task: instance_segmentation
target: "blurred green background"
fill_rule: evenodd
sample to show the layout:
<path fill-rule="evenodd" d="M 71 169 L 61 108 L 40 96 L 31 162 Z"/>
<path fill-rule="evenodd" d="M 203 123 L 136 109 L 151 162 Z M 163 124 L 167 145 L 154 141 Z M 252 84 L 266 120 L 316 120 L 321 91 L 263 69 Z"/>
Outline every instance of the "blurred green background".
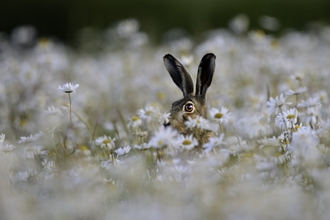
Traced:
<path fill-rule="evenodd" d="M 229 20 L 238 14 L 243 13 L 249 17 L 250 21 L 250 28 L 258 28 L 258 18 L 263 15 L 267 15 L 275 17 L 281 22 L 281 30 L 288 28 L 304 29 L 307 22 L 314 21 L 324 22 L 325 24 L 329 24 L 330 18 L 330 0 L 219 0 L 105 0 L 10 0 L 8 1 L 2 1 L 0 8 L 0 32 L 4 32 L 10 34 L 13 28 L 23 25 L 31 25 L 37 28 L 38 32 L 38 36 L 54 37 L 67 42 L 71 42 L 75 39 L 77 31 L 84 27 L 94 27 L 102 30 L 117 21 L 129 18 L 135 18 L 140 22 L 142 31 L 147 32 L 152 40 L 158 40 L 163 33 L 172 28 L 183 28 L 189 33 L 193 35 L 200 33 L 211 28 L 227 27 Z"/>

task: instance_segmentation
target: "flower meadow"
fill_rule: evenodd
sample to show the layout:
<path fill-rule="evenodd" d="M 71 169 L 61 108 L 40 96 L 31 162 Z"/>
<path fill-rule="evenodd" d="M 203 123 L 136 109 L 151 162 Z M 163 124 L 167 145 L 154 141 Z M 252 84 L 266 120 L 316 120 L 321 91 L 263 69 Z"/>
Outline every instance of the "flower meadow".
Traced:
<path fill-rule="evenodd" d="M 330 107 L 329 98 L 330 72 L 330 26 L 320 26 L 304 31 L 289 30 L 276 37 L 261 30 L 242 30 L 239 20 L 233 21 L 228 29 L 211 30 L 203 34 L 203 38 L 184 37 L 166 40 L 161 45 L 150 45 L 147 34 L 141 31 L 137 20 L 125 20 L 104 31 L 87 45 L 98 45 L 100 49 L 96 51 L 73 49 L 53 39 L 26 39 L 35 42 L 28 46 L 23 34 L 11 38 L 1 35 L 0 42 L 0 166 L 0 219 L 208 219 L 330 219 Z M 170 127 L 163 126 L 168 120 L 172 102 L 182 98 L 182 93 L 173 82 L 163 64 L 163 56 L 169 52 L 178 58 L 195 80 L 200 59 L 205 54 L 210 52 L 216 55 L 216 67 L 212 84 L 207 93 L 208 118 L 189 118 L 184 126 L 212 131 L 214 135 L 196 151 L 197 141 L 193 136 L 183 136 Z M 26 26 L 17 31 L 24 33 Z"/>

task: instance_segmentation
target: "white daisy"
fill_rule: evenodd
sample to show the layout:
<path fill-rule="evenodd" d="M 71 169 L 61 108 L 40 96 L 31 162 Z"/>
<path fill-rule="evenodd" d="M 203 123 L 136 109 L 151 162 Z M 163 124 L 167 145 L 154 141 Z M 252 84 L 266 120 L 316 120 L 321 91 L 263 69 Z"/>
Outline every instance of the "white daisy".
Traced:
<path fill-rule="evenodd" d="M 302 114 L 301 115 L 301 120 L 306 124 L 311 125 L 315 125 L 317 124 L 319 120 L 318 121 L 319 117 L 319 108 L 315 106 L 311 107 L 308 107 L 304 113 Z"/>
<path fill-rule="evenodd" d="M 33 146 L 33 149 L 34 155 L 47 155 L 48 153 L 48 151 L 43 149 L 45 148 L 41 146 Z"/>
<path fill-rule="evenodd" d="M 193 137 L 193 135 L 186 136 L 182 135 L 181 134 L 178 138 L 178 142 L 180 146 L 184 149 L 189 150 L 193 149 L 194 147 L 198 145 L 198 143 L 197 139 Z"/>
<path fill-rule="evenodd" d="M 140 145 L 134 145 L 133 147 L 136 149 L 140 150 L 149 149 L 151 147 L 149 143 L 144 143 Z"/>
<path fill-rule="evenodd" d="M 208 120 L 200 116 L 195 117 L 197 118 L 193 118 L 189 117 L 188 119 L 189 120 L 185 122 L 185 124 L 187 127 L 188 128 L 197 128 L 207 130 L 214 130 L 214 128 L 213 128 Z"/>
<path fill-rule="evenodd" d="M 36 141 L 37 139 L 43 135 L 45 134 L 41 131 L 39 131 L 39 133 L 25 137 L 24 136 L 20 137 L 20 140 L 18 142 L 19 144 L 23 143 Z"/>
<path fill-rule="evenodd" d="M 285 98 L 283 94 L 279 95 L 281 96 L 276 96 L 275 100 L 274 98 L 270 97 L 269 102 L 268 100 L 266 104 L 268 108 L 268 112 L 270 116 L 273 113 L 277 114 L 280 108 L 285 107 L 285 105 L 291 104 L 290 102 L 286 102 L 286 96 Z M 286 110 L 284 109 L 283 109 L 281 110 Z"/>
<path fill-rule="evenodd" d="M 98 137 L 95 141 L 96 144 L 101 146 L 101 148 L 107 147 L 110 150 L 114 148 L 115 144 L 116 138 L 112 138 L 109 136 L 103 135 L 105 136 Z"/>
<path fill-rule="evenodd" d="M 85 145 L 81 145 L 81 147 L 80 145 L 76 151 L 75 150 L 75 155 L 79 157 L 87 157 L 91 156 L 91 152 Z"/>
<path fill-rule="evenodd" d="M 113 152 L 117 153 L 118 156 L 121 156 L 128 153 L 131 149 L 131 147 L 129 146 L 123 148 L 119 148 Z"/>
<path fill-rule="evenodd" d="M 226 123 L 228 120 L 231 113 L 227 111 L 229 110 L 228 109 L 224 107 L 223 106 L 219 112 L 219 110 L 215 108 L 211 108 L 209 112 L 210 112 L 211 118 L 213 120 L 218 122 L 222 124 L 222 123 Z"/>
<path fill-rule="evenodd" d="M 6 153 L 12 152 L 12 151 L 15 147 L 16 146 L 9 144 L 7 144 L 5 145 L 0 148 L 1 150 L 2 151 Z"/>
<path fill-rule="evenodd" d="M 287 122 L 283 116 L 282 113 L 279 113 L 275 118 L 275 126 L 279 128 L 284 131 L 285 130 L 286 130 L 288 126 L 287 123 Z"/>
<path fill-rule="evenodd" d="M 176 137 L 178 136 L 178 132 L 171 127 L 169 126 L 165 127 L 163 126 L 159 128 L 151 139 L 149 143 L 149 145 L 155 148 L 162 148 L 167 146 L 168 147 L 172 147 L 176 145 L 177 141 Z"/>
<path fill-rule="evenodd" d="M 150 105 L 150 106 L 145 107 L 144 109 L 140 109 L 138 112 L 138 114 L 139 118 L 140 118 L 148 122 L 148 123 L 154 119 L 158 114 L 158 109 Z"/>
<path fill-rule="evenodd" d="M 127 127 L 132 128 L 133 128 L 133 129 L 138 127 L 141 126 L 142 122 L 142 120 L 137 116 L 133 116 L 133 117 L 129 119 L 129 124 L 128 122 Z"/>
<path fill-rule="evenodd" d="M 213 149 L 220 146 L 222 144 L 224 136 L 224 134 L 222 134 L 218 137 L 213 137 L 209 138 L 209 141 L 207 143 L 203 144 L 203 147 L 206 153 L 208 153 Z"/>
<path fill-rule="evenodd" d="M 315 108 L 321 107 L 321 103 L 319 97 L 312 97 L 306 100 L 303 100 L 299 105 L 298 103 L 298 107 L 302 107 L 306 108 L 313 107 L 317 107 Z"/>
<path fill-rule="evenodd" d="M 58 108 L 53 107 L 55 106 L 48 106 L 50 107 L 46 107 L 48 108 L 42 112 L 46 115 L 55 115 L 59 114 L 60 115 L 62 114 L 61 110 Z"/>
<path fill-rule="evenodd" d="M 71 83 L 67 83 L 61 86 L 58 86 L 57 90 L 58 90 L 64 93 L 70 93 L 75 92 L 75 88 L 76 90 L 79 86 L 79 84 L 72 85 L 74 84 Z"/>
<path fill-rule="evenodd" d="M 290 90 L 286 92 L 285 93 L 286 96 L 298 95 L 302 93 L 307 91 L 308 90 L 307 87 L 301 87 L 296 90 L 295 91 L 291 90 Z"/>
<path fill-rule="evenodd" d="M 280 113 L 276 116 L 275 121 L 275 126 L 283 130 L 288 129 L 293 129 L 295 124 L 297 123 L 298 111 L 296 108 L 292 108 L 282 113 Z"/>

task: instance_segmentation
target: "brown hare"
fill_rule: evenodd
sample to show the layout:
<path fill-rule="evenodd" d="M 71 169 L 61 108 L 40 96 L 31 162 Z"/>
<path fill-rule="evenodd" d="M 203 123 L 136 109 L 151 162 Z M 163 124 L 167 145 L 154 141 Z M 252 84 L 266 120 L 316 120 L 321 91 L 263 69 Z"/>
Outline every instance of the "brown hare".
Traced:
<path fill-rule="evenodd" d="M 194 90 L 194 85 L 191 77 L 182 64 L 170 54 L 165 55 L 163 59 L 166 68 L 174 82 L 180 89 L 183 94 L 183 98 L 173 103 L 170 113 L 169 123 L 165 124 L 165 126 L 171 126 L 179 131 L 182 135 L 193 135 L 198 141 L 198 148 L 201 149 L 203 144 L 207 142 L 210 136 L 212 136 L 212 132 L 207 130 L 194 128 L 186 128 L 185 122 L 191 118 L 193 119 L 199 116 L 207 119 L 206 100 L 206 93 L 211 84 L 215 67 L 215 63 L 216 55 L 209 53 L 204 55 L 199 65 L 197 74 L 195 94 L 193 94 Z"/>

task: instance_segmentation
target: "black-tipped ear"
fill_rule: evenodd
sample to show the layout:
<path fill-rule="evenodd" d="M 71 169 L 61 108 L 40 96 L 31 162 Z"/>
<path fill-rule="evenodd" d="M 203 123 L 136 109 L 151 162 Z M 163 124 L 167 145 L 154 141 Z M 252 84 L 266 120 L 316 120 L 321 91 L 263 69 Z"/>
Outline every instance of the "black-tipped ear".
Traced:
<path fill-rule="evenodd" d="M 192 79 L 190 75 L 185 69 L 182 64 L 171 55 L 167 54 L 163 58 L 165 66 L 171 77 L 176 85 L 180 88 L 183 93 L 183 96 L 186 97 L 189 95 L 193 94 L 193 83 Z"/>
<path fill-rule="evenodd" d="M 198 70 L 196 84 L 196 93 L 194 94 L 201 96 L 202 98 L 206 98 L 205 97 L 207 90 L 211 84 L 215 67 L 215 61 L 216 57 L 213 53 L 209 53 L 205 55 L 204 55 L 199 65 Z"/>

